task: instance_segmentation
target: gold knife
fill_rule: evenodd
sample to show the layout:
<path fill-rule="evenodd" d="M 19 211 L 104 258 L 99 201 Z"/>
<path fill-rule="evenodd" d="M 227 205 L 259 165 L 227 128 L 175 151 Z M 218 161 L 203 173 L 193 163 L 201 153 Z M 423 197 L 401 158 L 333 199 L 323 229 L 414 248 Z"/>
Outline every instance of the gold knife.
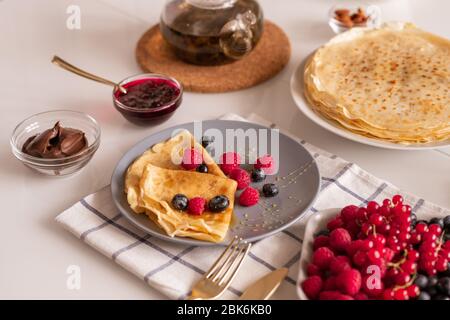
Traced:
<path fill-rule="evenodd" d="M 265 300 L 269 299 L 279 286 L 288 273 L 288 268 L 282 268 L 274 271 L 264 276 L 258 280 L 248 287 L 240 297 L 239 300 Z"/>

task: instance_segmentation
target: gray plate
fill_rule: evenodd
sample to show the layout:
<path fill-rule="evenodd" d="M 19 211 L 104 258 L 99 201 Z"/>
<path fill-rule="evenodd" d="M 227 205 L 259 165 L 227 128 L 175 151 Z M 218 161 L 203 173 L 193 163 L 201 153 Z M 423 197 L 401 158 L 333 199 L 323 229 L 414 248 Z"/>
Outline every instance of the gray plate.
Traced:
<path fill-rule="evenodd" d="M 129 150 L 118 163 L 112 176 L 111 185 L 112 196 L 117 207 L 124 216 L 137 227 L 156 237 L 169 241 L 191 245 L 226 245 L 232 237 L 236 235 L 250 242 L 256 241 L 279 232 L 288 227 L 301 218 L 306 211 L 310 208 L 315 200 L 320 189 L 320 175 L 316 162 L 309 152 L 300 144 L 294 140 L 280 133 L 279 138 L 280 153 L 279 160 L 279 170 L 277 174 L 270 176 L 262 183 L 253 183 L 252 186 L 261 190 L 264 183 L 273 182 L 279 186 L 280 192 L 278 196 L 271 198 L 265 198 L 261 196 L 259 204 L 252 207 L 243 207 L 236 203 L 235 208 L 235 219 L 223 243 L 217 244 L 188 238 L 176 237 L 170 237 L 143 214 L 138 215 L 129 208 L 124 190 L 124 175 L 129 165 L 146 150 L 155 144 L 170 138 L 174 130 L 183 128 L 193 132 L 194 123 L 189 123 L 172 127 L 147 137 Z M 225 129 L 265 129 L 270 138 L 270 129 L 256 124 L 236 121 L 212 120 L 202 122 L 202 131 L 212 128 L 217 129 L 225 135 Z M 255 152 L 255 147 L 250 147 L 251 152 Z M 268 154 L 271 148 L 269 139 Z M 236 150 L 240 153 L 244 150 Z"/>

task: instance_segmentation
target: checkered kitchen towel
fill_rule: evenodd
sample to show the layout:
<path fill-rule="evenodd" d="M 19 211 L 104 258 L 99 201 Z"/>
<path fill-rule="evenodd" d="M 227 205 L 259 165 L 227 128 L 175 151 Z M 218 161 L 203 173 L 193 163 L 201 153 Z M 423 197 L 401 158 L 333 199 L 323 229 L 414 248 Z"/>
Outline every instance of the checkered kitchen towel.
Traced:
<path fill-rule="evenodd" d="M 84 198 L 55 218 L 61 225 L 83 241 L 131 272 L 171 299 L 184 299 L 192 286 L 210 266 L 224 248 L 184 246 L 163 241 L 144 233 L 127 222 L 113 205 L 109 185 L 101 190 Z M 406 194 L 389 183 L 377 178 L 355 165 L 317 148 L 304 141 L 300 141 L 311 153 L 317 161 L 322 178 L 322 189 L 317 201 L 309 211 L 309 215 L 320 210 L 332 207 L 340 207 L 351 203 L 361 205 L 371 200 L 379 201 L 400 192 Z M 223 298 L 236 299 L 244 290 L 249 285 L 260 277 L 277 268 L 284 267 L 289 268 L 289 274 L 274 297 L 280 299 L 296 299 L 296 281 L 304 226 L 306 219 L 302 220 L 284 231 L 254 244 L 240 271 Z M 411 195 L 406 195 L 406 201 L 413 204 L 413 211 L 423 217 L 447 215 L 449 211 Z M 246 120 L 271 125 L 254 115 Z M 226 115 L 224 119 L 245 120 L 235 115 Z"/>

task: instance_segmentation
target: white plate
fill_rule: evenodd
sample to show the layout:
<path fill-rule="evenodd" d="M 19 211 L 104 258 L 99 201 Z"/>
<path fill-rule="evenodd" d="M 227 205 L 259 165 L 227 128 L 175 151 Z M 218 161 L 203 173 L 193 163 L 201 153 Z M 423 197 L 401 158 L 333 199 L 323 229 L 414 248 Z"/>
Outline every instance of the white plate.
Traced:
<path fill-rule="evenodd" d="M 335 208 L 320 211 L 314 214 L 308 219 L 305 231 L 304 238 L 302 245 L 301 254 L 299 264 L 299 272 L 297 282 L 297 294 L 301 300 L 308 300 L 307 296 L 306 296 L 301 287 L 301 283 L 307 278 L 307 272 L 306 272 L 308 263 L 312 260 L 313 248 L 314 234 L 322 230 L 326 229 L 326 225 L 329 220 L 334 217 L 340 213 L 341 209 Z"/>
<path fill-rule="evenodd" d="M 369 145 L 382 148 L 402 150 L 420 150 L 444 148 L 450 146 L 450 141 L 446 141 L 434 143 L 425 144 L 403 145 L 366 137 L 349 131 L 335 123 L 332 122 L 313 111 L 310 107 L 304 96 L 303 91 L 304 85 L 303 80 L 304 66 L 307 59 L 305 59 L 296 69 L 291 78 L 291 93 L 295 103 L 302 112 L 311 120 L 328 131 L 350 140 Z"/>

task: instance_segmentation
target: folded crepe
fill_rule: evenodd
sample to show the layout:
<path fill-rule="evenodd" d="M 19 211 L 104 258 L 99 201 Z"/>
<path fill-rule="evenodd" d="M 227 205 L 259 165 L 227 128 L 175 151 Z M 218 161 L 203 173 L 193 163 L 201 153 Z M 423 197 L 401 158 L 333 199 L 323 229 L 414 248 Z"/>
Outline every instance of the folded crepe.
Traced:
<path fill-rule="evenodd" d="M 227 178 L 209 154 L 194 138 L 189 132 L 184 130 L 165 142 L 158 143 L 145 152 L 131 164 L 127 171 L 125 179 L 125 191 L 129 205 L 135 213 L 144 213 L 170 236 L 176 236 L 189 237 L 205 241 L 220 242 L 225 236 L 231 221 L 234 203 L 234 196 L 237 186 L 235 181 Z M 230 201 L 230 205 L 224 212 L 212 214 L 206 211 L 202 216 L 192 216 L 172 208 L 170 204 L 173 196 L 178 193 L 184 194 L 189 198 L 197 196 L 203 197 L 208 200 L 217 195 L 226 195 Z M 204 161 L 208 168 L 208 173 L 202 173 L 186 171 L 180 165 L 184 150 L 193 147 L 202 153 Z"/>
<path fill-rule="evenodd" d="M 165 169 L 157 167 L 151 164 L 147 164 L 144 169 L 140 183 L 141 197 L 140 206 L 145 208 L 145 213 L 170 236 L 189 237 L 205 241 L 218 242 L 222 241 L 226 235 L 232 218 L 234 202 L 234 196 L 237 185 L 236 181 L 230 179 L 209 174 L 187 171 Z M 224 195 L 229 199 L 230 203 L 229 207 L 221 213 L 212 213 L 207 208 L 201 216 L 194 216 L 184 212 L 174 209 L 171 205 L 171 200 L 177 194 L 184 194 L 189 198 L 198 197 L 202 197 L 208 200 L 218 195 Z"/>

